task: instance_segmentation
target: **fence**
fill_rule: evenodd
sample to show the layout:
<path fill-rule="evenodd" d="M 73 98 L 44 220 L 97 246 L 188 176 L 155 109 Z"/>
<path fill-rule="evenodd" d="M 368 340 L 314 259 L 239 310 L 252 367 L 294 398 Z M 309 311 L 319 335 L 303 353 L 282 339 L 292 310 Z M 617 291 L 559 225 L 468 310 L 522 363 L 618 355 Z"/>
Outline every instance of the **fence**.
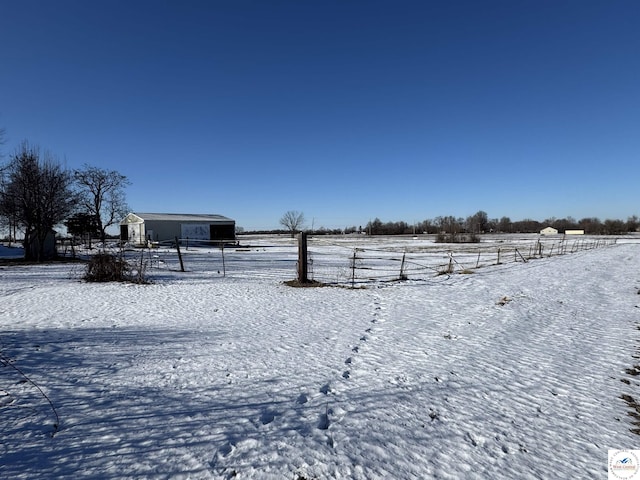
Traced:
<path fill-rule="evenodd" d="M 479 268 L 510 263 L 526 263 L 533 259 L 568 254 L 615 244 L 616 238 L 586 238 L 571 240 L 565 238 L 550 240 L 539 238 L 532 241 L 522 242 L 482 244 L 459 244 L 411 243 L 385 246 L 381 245 L 357 246 L 346 250 L 341 256 L 328 251 L 330 246 L 337 246 L 321 239 L 314 241 L 309 248 L 310 256 L 310 279 L 326 283 L 349 284 L 353 286 L 363 283 L 403 280 L 419 280 L 445 274 L 468 273 Z M 335 264 L 335 258 L 340 258 L 339 262 Z"/>
<path fill-rule="evenodd" d="M 356 235 L 352 236 L 309 236 L 307 252 L 307 279 L 326 284 L 353 286 L 372 283 L 402 280 L 422 280 L 445 274 L 468 273 L 481 268 L 512 263 L 525 263 L 535 259 L 569 254 L 616 244 L 617 237 L 551 237 L 494 235 L 484 237 L 481 244 L 436 244 L 432 236 L 408 237 L 383 237 Z M 193 276 L 209 279 L 213 277 L 244 277 L 282 281 L 295 279 L 297 275 L 299 248 L 297 240 L 282 236 L 247 237 L 234 245 L 216 245 L 201 241 L 195 242 L 185 240 L 155 244 L 151 248 L 126 250 L 127 256 L 145 264 L 148 273 L 154 276 L 162 275 L 162 271 L 185 271 Z"/>

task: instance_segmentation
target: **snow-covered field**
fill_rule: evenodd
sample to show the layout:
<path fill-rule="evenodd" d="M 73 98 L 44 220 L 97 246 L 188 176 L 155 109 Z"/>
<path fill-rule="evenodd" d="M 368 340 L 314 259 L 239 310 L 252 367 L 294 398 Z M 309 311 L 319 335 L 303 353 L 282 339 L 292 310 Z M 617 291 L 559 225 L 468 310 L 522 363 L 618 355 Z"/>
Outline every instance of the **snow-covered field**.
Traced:
<path fill-rule="evenodd" d="M 626 371 L 637 363 L 640 319 L 640 243 L 630 241 L 573 254 L 480 268 L 469 274 L 442 275 L 404 282 L 374 282 L 356 287 L 290 288 L 271 275 L 215 275 L 192 266 L 186 273 L 158 266 L 148 270 L 151 285 L 83 283 L 80 264 L 0 265 L 0 478 L 201 479 L 487 479 L 607 478 L 607 449 L 638 448 L 640 442 L 623 395 L 640 396 L 639 382 Z"/>

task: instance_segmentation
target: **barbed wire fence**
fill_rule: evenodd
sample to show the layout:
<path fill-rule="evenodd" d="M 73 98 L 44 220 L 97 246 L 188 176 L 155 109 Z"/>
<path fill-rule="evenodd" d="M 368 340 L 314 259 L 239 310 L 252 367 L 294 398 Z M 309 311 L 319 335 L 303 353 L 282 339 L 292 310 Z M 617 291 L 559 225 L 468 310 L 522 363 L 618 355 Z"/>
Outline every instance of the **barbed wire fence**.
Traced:
<path fill-rule="evenodd" d="M 348 284 L 353 286 L 364 283 L 410 280 L 422 280 L 445 274 L 470 273 L 480 268 L 511 263 L 526 263 L 535 259 L 569 254 L 616 244 L 616 238 L 603 238 L 601 239 L 551 240 L 537 239 L 531 243 L 487 245 L 467 244 L 435 244 L 383 247 L 352 247 L 341 255 L 336 255 L 335 249 L 344 247 L 321 239 L 313 241 L 309 249 L 313 267 L 311 280 L 327 283 Z M 336 258 L 342 258 L 341 262 L 336 263 Z"/>
<path fill-rule="evenodd" d="M 295 274 L 297 249 L 293 246 L 255 245 L 231 244 L 214 241 L 197 240 L 182 238 L 171 241 L 155 242 L 144 248 L 129 249 L 131 255 L 139 255 L 142 250 L 150 271 L 157 273 L 162 270 L 173 271 L 181 271 L 202 276 L 202 278 L 221 277 L 244 277 L 281 280 L 292 278 Z"/>
<path fill-rule="evenodd" d="M 338 237 L 310 236 L 307 252 L 307 274 L 310 281 L 324 284 L 355 287 L 367 284 L 411 280 L 425 280 L 444 275 L 471 273 L 479 269 L 498 265 L 526 263 L 536 259 L 565 255 L 614 245 L 618 239 L 614 237 L 539 238 L 515 242 L 508 241 L 473 244 L 438 244 L 431 240 L 409 241 L 389 237 L 343 238 Z M 241 238 L 239 242 L 231 244 L 183 239 L 153 243 L 144 248 L 127 248 L 126 255 L 144 265 L 152 276 L 162 277 L 162 272 L 187 272 L 203 279 L 218 278 L 248 278 L 284 281 L 295 279 L 299 260 L 298 242 L 293 239 L 253 243 L 251 238 Z"/>

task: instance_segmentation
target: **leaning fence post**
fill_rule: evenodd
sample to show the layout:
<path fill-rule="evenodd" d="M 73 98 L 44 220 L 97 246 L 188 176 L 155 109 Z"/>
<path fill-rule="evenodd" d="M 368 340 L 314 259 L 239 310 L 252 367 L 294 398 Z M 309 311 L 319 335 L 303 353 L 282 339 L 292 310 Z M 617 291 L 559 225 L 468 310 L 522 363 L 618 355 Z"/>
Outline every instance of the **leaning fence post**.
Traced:
<path fill-rule="evenodd" d="M 516 247 L 515 253 L 516 251 L 516 254 L 520 256 L 520 258 L 524 261 L 522 262 L 527 263 L 527 261 L 525 257 L 524 258 L 522 254 L 521 254 L 517 248 Z M 516 260 L 517 262 L 517 259 Z"/>
<path fill-rule="evenodd" d="M 178 237 L 176 235 L 175 240 L 176 246 L 180 264 L 181 272 L 182 272 L 186 271 L 184 269 L 183 259 L 181 253 Z"/>
<path fill-rule="evenodd" d="M 406 274 L 404 273 L 404 269 L 406 252 L 404 252 L 403 255 L 400 268 L 400 274 L 399 279 L 402 280 L 406 280 L 407 278 Z"/>

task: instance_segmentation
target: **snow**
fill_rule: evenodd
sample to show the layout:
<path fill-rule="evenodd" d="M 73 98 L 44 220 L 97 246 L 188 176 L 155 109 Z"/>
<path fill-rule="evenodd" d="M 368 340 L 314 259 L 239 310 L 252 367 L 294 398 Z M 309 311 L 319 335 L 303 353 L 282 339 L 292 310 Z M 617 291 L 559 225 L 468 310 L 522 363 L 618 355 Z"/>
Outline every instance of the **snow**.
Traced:
<path fill-rule="evenodd" d="M 0 244 L 0 259 L 12 259 L 24 257 L 24 249 L 15 245 L 7 246 Z"/>
<path fill-rule="evenodd" d="M 606 478 L 608 448 L 636 448 L 639 442 L 623 394 L 638 397 L 638 382 L 625 371 L 636 363 L 640 314 L 640 243 L 630 242 L 522 263 L 486 266 L 468 274 L 442 275 L 404 282 L 372 282 L 358 287 L 290 288 L 281 282 L 295 276 L 210 274 L 193 267 L 182 273 L 173 268 L 150 268 L 151 285 L 83 283 L 79 264 L 0 265 L 0 412 L 1 416 L 0 477 L 16 479 L 52 478 L 249 479 L 411 478 L 468 479 Z M 277 247 L 245 252 L 281 269 Z"/>

